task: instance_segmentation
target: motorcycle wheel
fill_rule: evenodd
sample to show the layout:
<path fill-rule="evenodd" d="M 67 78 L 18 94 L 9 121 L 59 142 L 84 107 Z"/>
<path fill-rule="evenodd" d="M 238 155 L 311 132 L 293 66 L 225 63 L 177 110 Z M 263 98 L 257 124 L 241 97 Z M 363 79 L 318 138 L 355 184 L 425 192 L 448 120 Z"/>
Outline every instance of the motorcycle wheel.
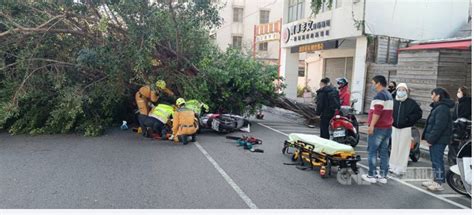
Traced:
<path fill-rule="evenodd" d="M 463 195 L 470 197 L 466 190 L 465 189 L 462 180 L 460 176 L 456 174 L 451 171 L 448 171 L 446 178 L 447 184 L 455 191 Z"/>
<path fill-rule="evenodd" d="M 411 152 L 409 158 L 410 156 L 410 159 L 414 162 L 418 162 L 419 159 L 421 154 L 420 149 L 415 150 L 412 154 Z"/>

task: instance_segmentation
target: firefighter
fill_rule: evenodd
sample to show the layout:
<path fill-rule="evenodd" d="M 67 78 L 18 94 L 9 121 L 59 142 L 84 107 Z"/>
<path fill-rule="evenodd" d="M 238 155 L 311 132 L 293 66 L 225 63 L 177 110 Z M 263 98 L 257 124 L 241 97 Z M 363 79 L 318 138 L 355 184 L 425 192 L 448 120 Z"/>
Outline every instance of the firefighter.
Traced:
<path fill-rule="evenodd" d="M 188 142 L 188 138 L 191 137 L 191 142 L 196 142 L 196 134 L 198 127 L 197 120 L 194 111 L 185 107 L 186 101 L 182 98 L 178 98 L 176 102 L 177 109 L 173 115 L 173 135 L 172 137 L 175 143 L 182 142 L 185 146 Z"/>
<path fill-rule="evenodd" d="M 154 119 L 148 116 L 155 103 L 157 102 L 161 94 L 166 94 L 169 96 L 173 96 L 172 91 L 166 88 L 166 82 L 162 80 L 158 80 L 154 85 L 150 85 L 142 86 L 139 90 L 135 95 L 135 99 L 139 110 L 138 120 L 143 134 L 143 136 L 149 137 L 151 128 L 153 127 Z"/>

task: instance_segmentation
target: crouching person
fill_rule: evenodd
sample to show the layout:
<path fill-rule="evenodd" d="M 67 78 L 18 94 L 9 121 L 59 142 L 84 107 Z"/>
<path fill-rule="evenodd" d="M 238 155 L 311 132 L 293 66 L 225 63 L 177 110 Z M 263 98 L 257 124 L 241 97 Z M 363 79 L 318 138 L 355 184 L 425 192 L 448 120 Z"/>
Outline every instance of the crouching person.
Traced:
<path fill-rule="evenodd" d="M 197 122 L 194 111 L 185 107 L 185 101 L 182 97 L 176 100 L 176 104 L 178 108 L 173 115 L 173 139 L 175 143 L 182 142 L 185 146 L 188 142 L 188 138 L 191 137 L 191 142 L 196 141 L 196 134 L 198 127 Z"/>

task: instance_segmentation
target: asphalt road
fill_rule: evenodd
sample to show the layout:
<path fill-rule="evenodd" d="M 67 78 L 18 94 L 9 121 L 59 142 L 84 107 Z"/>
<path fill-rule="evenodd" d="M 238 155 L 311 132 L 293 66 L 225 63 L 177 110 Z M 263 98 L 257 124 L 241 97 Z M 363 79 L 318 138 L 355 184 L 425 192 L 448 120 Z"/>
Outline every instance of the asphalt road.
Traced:
<path fill-rule="evenodd" d="M 319 129 L 305 127 L 300 121 L 277 114 L 266 113 L 264 121 L 253 121 L 251 135 L 261 138 L 265 144 L 257 147 L 265 150 L 265 153 L 252 153 L 236 146 L 233 141 L 226 140 L 224 135 L 219 135 L 212 132 L 204 132 L 198 136 L 198 144 L 175 145 L 167 141 L 157 141 L 146 139 L 129 131 L 111 130 L 105 136 L 92 138 L 75 135 L 32 136 L 11 136 L 5 133 L 0 133 L 0 208 L 15 208 L 19 209 L 40 208 L 155 208 L 164 209 L 171 208 L 182 209 L 195 208 L 199 209 L 294 208 L 327 209 L 335 208 L 344 209 L 350 208 L 411 209 L 454 209 L 464 207 L 471 207 L 471 199 L 457 195 L 446 186 L 446 191 L 440 194 L 430 194 L 421 190 L 418 181 L 411 182 L 407 179 L 392 179 L 385 185 L 369 185 L 361 184 L 343 185 L 339 183 L 335 176 L 323 180 L 315 171 L 304 171 L 283 163 L 290 162 L 289 156 L 281 154 L 281 147 L 287 133 L 296 132 L 317 134 Z M 356 150 L 364 157 L 364 148 L 363 143 Z M 420 161 L 419 166 L 428 165 L 428 162 Z M 366 163 L 362 160 L 361 166 L 362 172 Z"/>

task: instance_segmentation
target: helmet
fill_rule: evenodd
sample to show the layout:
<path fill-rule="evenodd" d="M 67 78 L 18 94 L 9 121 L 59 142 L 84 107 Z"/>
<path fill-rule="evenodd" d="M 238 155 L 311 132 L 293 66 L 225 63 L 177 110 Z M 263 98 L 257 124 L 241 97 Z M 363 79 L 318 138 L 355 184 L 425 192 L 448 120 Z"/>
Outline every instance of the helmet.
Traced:
<path fill-rule="evenodd" d="M 183 98 L 179 98 L 176 100 L 176 104 L 178 107 L 185 104 L 186 103 L 184 99 Z"/>
<path fill-rule="evenodd" d="M 156 80 L 155 86 L 159 89 L 165 89 L 166 87 L 166 82 L 163 80 L 158 80 L 157 82 Z"/>
<path fill-rule="evenodd" d="M 346 78 L 342 77 L 342 78 L 335 79 L 337 80 L 337 86 L 338 84 L 340 89 L 341 88 L 348 85 L 348 80 L 347 82 Z"/>
<path fill-rule="evenodd" d="M 203 103 L 203 105 L 202 106 L 205 112 L 209 112 L 209 106 L 208 105 Z"/>

